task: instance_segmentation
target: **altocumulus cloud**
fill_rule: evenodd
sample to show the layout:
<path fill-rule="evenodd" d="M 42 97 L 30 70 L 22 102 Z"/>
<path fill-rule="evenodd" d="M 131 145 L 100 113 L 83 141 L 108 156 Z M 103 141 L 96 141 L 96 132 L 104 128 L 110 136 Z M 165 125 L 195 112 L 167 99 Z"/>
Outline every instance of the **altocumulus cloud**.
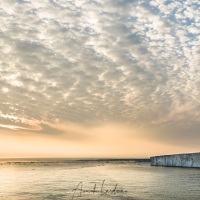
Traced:
<path fill-rule="evenodd" d="M 199 77 L 200 51 L 200 4 L 199 0 L 152 0 L 146 1 L 138 0 L 51 0 L 35 1 L 31 0 L 1 0 L 0 5 L 0 92 L 0 113 L 1 127 L 17 130 L 45 131 L 45 128 L 55 130 L 57 124 L 64 124 L 73 123 L 83 125 L 97 125 L 112 122 L 127 122 L 135 126 L 146 127 L 152 130 L 159 130 L 150 136 L 163 140 L 171 138 L 173 132 L 178 141 L 182 134 L 187 140 L 190 133 L 199 138 L 200 106 L 200 81 Z M 187 130 L 186 134 L 183 130 Z"/>

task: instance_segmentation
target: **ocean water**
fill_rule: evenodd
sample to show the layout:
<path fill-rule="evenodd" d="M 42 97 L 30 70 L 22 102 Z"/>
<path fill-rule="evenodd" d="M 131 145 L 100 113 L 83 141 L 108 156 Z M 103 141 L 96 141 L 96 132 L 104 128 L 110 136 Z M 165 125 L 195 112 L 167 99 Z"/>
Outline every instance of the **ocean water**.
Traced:
<path fill-rule="evenodd" d="M 150 163 L 139 163 L 132 161 L 111 161 L 107 160 L 102 161 L 96 160 L 89 161 L 67 160 L 56 160 L 46 161 L 37 160 L 5 161 L 0 161 L 0 200 L 68 200 L 72 199 L 77 200 L 115 200 L 186 200 L 200 200 L 200 169 L 175 168 L 159 167 L 150 166 Z"/>

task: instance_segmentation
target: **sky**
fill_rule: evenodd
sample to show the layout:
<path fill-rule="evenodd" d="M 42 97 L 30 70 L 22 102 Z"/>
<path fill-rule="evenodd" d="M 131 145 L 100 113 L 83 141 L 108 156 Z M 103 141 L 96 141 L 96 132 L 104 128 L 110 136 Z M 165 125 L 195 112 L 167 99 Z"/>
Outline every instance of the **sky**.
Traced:
<path fill-rule="evenodd" d="M 0 157 L 23 157 L 112 158 L 143 158 L 155 155 L 200 151 L 199 145 L 200 137 L 200 13 L 200 0 L 72 0 L 0 0 Z"/>

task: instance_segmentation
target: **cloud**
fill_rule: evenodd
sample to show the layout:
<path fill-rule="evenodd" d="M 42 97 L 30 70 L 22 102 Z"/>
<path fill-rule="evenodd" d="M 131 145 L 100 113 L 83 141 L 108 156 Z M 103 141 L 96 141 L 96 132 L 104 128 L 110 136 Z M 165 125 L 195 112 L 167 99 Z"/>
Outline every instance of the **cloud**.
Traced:
<path fill-rule="evenodd" d="M 53 127 L 57 124 L 66 124 L 71 123 L 94 126 L 111 122 L 128 122 L 133 125 L 147 127 L 155 125 L 159 127 L 165 124 L 165 130 L 177 123 L 185 124 L 190 121 L 191 126 L 197 127 L 200 118 L 199 89 L 200 84 L 199 77 L 199 22 L 200 18 L 199 1 L 187 1 L 175 2 L 170 0 L 162 1 L 153 0 L 149 1 L 94 0 L 86 1 L 70 1 L 56 0 L 39 2 L 30 0 L 16 1 L 1 0 L 0 7 L 1 30 L 0 35 L 0 95 L 1 127 L 18 127 L 23 130 L 28 127 L 37 131 L 44 131 L 45 127 L 41 124 L 46 124 Z M 173 134 L 181 136 L 182 129 Z M 194 136 L 198 134 L 194 131 Z"/>

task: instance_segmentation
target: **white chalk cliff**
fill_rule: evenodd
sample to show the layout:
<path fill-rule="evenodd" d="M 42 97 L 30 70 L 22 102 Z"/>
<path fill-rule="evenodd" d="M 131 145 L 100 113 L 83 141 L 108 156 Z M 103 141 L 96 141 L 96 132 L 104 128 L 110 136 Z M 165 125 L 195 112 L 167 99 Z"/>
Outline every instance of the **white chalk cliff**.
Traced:
<path fill-rule="evenodd" d="M 200 153 L 191 153 L 187 154 L 181 154 L 167 155 L 151 157 L 151 165 L 154 166 L 168 166 L 181 167 L 200 168 Z"/>

